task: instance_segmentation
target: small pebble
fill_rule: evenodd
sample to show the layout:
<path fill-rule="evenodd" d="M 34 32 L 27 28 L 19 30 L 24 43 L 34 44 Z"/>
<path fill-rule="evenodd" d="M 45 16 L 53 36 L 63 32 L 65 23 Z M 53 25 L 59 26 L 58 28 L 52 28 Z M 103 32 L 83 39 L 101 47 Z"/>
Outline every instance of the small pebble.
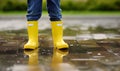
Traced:
<path fill-rule="evenodd" d="M 92 54 L 92 52 L 87 52 L 87 54 Z"/>
<path fill-rule="evenodd" d="M 18 63 L 20 63 L 19 59 L 17 62 Z"/>
<path fill-rule="evenodd" d="M 99 55 L 101 55 L 101 53 L 96 54 Z"/>

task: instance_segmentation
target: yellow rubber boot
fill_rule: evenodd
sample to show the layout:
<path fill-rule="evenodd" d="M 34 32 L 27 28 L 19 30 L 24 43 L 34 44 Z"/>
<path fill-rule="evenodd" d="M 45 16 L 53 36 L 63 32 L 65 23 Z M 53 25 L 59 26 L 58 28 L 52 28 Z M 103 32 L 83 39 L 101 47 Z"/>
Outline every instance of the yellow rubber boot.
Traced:
<path fill-rule="evenodd" d="M 38 48 L 39 45 L 38 40 L 38 21 L 28 21 L 27 26 L 28 24 L 28 39 L 29 39 L 27 43 L 24 45 L 24 49 L 34 49 Z"/>
<path fill-rule="evenodd" d="M 51 22 L 52 28 L 52 34 L 54 47 L 56 49 L 66 49 L 67 48 L 68 50 L 68 46 L 69 47 L 67 43 L 64 42 L 63 37 L 63 25 L 62 21 L 53 21 Z"/>

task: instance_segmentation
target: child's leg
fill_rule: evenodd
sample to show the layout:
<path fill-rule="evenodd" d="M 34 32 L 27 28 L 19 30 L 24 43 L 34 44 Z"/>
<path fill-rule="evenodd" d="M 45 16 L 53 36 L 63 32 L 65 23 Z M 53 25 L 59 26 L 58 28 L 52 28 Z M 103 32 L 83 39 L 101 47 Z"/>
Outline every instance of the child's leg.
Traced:
<path fill-rule="evenodd" d="M 31 21 L 34 20 L 34 21 L 39 19 L 41 17 L 42 9 L 42 0 L 28 0 L 28 7 L 27 12 L 28 12 L 27 16 L 27 20 Z"/>
<path fill-rule="evenodd" d="M 60 4 L 60 0 L 47 0 L 47 8 L 50 18 L 51 21 L 57 21 L 61 20 L 62 16 L 61 13 Z"/>

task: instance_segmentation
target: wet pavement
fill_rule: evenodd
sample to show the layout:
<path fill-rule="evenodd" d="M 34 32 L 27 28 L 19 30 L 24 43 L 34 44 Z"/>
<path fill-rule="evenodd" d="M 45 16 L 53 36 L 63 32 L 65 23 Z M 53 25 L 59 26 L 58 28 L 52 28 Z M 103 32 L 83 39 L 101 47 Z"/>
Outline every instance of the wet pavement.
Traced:
<path fill-rule="evenodd" d="M 38 49 L 32 50 L 23 50 L 23 46 L 27 41 L 27 35 L 25 31 L 25 30 L 20 31 L 17 29 L 25 29 L 25 25 L 24 25 L 20 23 L 25 23 L 25 18 L 22 17 L 22 18 L 19 17 L 14 20 L 16 18 L 10 19 L 9 17 L 7 18 L 5 20 L 3 16 L 0 20 L 0 24 L 5 24 L 0 27 L 1 30 L 0 35 L 0 71 L 120 71 L 120 41 L 119 26 L 120 24 L 119 17 L 77 17 L 76 15 L 76 17 L 72 19 L 72 17 L 65 17 L 63 20 L 70 25 L 66 24 L 65 23 L 65 28 L 68 28 L 68 27 L 73 30 L 70 31 L 73 31 L 71 35 L 71 33 L 66 33 L 66 29 L 65 30 L 65 34 L 64 39 L 69 45 L 69 49 L 67 50 L 58 50 L 54 49 L 51 37 L 52 36 L 45 31 L 44 32 L 39 34 L 39 41 L 40 45 Z M 102 33 L 95 33 L 85 29 L 89 26 L 95 27 L 100 25 L 106 28 L 117 28 L 117 33 L 112 32 L 112 34 L 109 30 L 110 33 L 106 32 Z M 48 19 L 46 18 L 42 18 L 42 22 L 46 23 L 42 26 L 41 23 L 39 27 L 43 26 L 41 30 L 45 29 L 50 28 L 50 25 L 48 25 L 49 21 L 45 19 Z M 11 30 L 18 30 L 16 31 L 9 31 Z M 73 34 L 75 30 L 78 30 L 74 33 L 76 34 Z M 18 23 L 18 24 L 16 27 L 15 24 Z M 8 31 L 3 31 L 7 29 Z M 48 29 L 47 31 L 49 32 L 50 30 Z M 80 24 L 85 23 L 82 25 Z M 5 22 L 5 23 L 2 22 L 6 21 Z M 12 20 L 14 21 L 9 21 Z M 7 24 L 10 23 L 9 25 Z M 114 22 L 114 26 L 113 24 Z"/>

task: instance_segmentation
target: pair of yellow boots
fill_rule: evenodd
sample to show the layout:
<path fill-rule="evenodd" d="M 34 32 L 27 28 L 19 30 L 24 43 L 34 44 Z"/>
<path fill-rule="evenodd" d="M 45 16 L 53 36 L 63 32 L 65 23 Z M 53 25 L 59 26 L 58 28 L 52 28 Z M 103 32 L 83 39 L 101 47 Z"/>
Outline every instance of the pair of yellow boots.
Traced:
<path fill-rule="evenodd" d="M 63 25 L 62 21 L 53 21 L 51 22 L 52 28 L 52 33 L 54 48 L 57 49 L 64 49 L 68 48 L 68 44 L 64 42 L 63 37 Z M 38 48 L 39 44 L 38 39 L 38 21 L 28 21 L 28 25 L 27 23 L 28 27 L 28 39 L 29 39 L 27 43 L 24 45 L 24 49 L 34 49 Z"/>

